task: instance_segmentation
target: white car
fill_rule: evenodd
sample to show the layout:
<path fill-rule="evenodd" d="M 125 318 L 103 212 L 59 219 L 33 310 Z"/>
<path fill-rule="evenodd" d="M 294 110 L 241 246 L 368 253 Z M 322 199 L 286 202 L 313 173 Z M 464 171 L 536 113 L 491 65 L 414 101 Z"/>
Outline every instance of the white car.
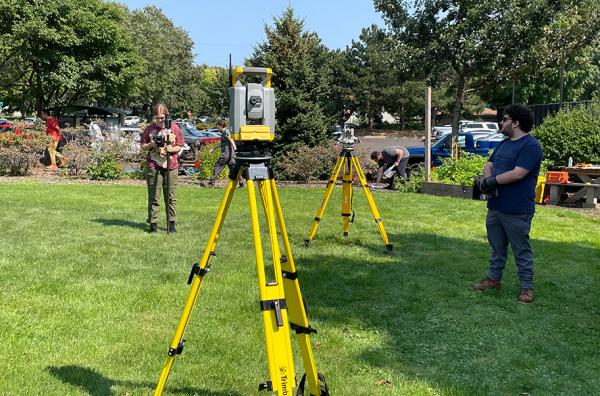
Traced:
<path fill-rule="evenodd" d="M 462 132 L 469 132 L 473 130 L 482 130 L 484 129 L 493 131 L 497 133 L 499 129 L 497 123 L 493 122 L 489 122 L 481 121 L 482 122 L 474 121 L 470 121 L 460 125 L 459 130 Z"/>
<path fill-rule="evenodd" d="M 124 125 L 127 126 L 131 126 L 139 123 L 140 122 L 140 118 L 137 116 L 126 116 L 124 120 Z"/>

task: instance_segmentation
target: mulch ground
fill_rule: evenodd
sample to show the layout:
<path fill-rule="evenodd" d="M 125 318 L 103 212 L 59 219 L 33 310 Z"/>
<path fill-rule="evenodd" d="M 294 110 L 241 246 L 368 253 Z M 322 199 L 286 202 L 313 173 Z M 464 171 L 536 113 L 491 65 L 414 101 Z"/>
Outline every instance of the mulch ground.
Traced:
<path fill-rule="evenodd" d="M 64 174 L 62 170 L 56 171 L 46 171 L 42 168 L 34 167 L 31 174 L 27 176 L 0 176 L 0 184 L 7 184 L 16 182 L 33 181 L 49 184 L 79 184 L 102 185 L 146 185 L 145 180 L 122 178 L 124 179 L 110 181 L 104 180 L 92 180 L 84 176 L 69 176 Z M 277 181 L 277 186 L 283 188 L 293 186 L 299 186 L 311 188 L 325 188 L 327 181 L 316 181 L 308 183 L 301 182 Z M 600 220 L 600 210 L 595 209 L 566 207 L 561 207 L 596 219 Z M 199 181 L 193 180 L 191 176 L 179 175 L 179 185 L 192 186 L 199 186 Z M 226 184 L 226 181 L 217 182 L 217 187 L 223 188 Z M 380 191 L 393 193 L 393 191 L 376 189 Z"/>

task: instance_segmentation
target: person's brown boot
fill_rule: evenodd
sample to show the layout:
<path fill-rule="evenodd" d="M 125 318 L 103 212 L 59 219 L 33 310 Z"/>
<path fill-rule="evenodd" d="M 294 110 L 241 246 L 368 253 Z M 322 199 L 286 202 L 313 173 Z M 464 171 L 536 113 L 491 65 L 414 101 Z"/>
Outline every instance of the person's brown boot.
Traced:
<path fill-rule="evenodd" d="M 473 283 L 472 288 L 476 290 L 483 291 L 489 289 L 500 289 L 501 287 L 501 282 L 496 280 L 493 280 L 489 278 L 486 278 L 474 284 Z"/>
<path fill-rule="evenodd" d="M 529 288 L 524 288 L 520 289 L 520 291 L 518 301 L 523 304 L 528 304 L 532 302 L 533 300 L 534 295 L 533 293 L 533 289 Z"/>

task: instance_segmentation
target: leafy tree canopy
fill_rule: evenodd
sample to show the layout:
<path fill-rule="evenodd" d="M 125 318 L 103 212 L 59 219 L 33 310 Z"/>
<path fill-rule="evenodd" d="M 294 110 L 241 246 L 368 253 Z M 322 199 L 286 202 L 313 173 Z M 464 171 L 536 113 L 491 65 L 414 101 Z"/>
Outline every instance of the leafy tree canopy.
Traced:
<path fill-rule="evenodd" d="M 188 110 L 192 104 L 192 90 L 188 88 L 194 77 L 192 70 L 193 62 L 193 42 L 186 31 L 175 25 L 158 7 L 148 6 L 142 9 L 130 12 L 124 24 L 128 31 L 134 46 L 135 52 L 142 60 L 142 70 L 139 78 L 138 89 L 135 96 L 130 97 L 130 103 L 145 105 L 148 110 L 153 105 L 159 102 L 165 102 L 173 111 L 182 110 Z"/>
<path fill-rule="evenodd" d="M 475 2 L 471 0 L 421 0 L 412 2 L 397 0 L 374 0 L 375 8 L 381 12 L 401 48 L 410 48 L 408 60 L 414 76 L 428 79 L 431 83 L 437 83 L 444 77 L 450 77 L 449 84 L 455 87 L 455 102 L 453 114 L 453 138 L 455 142 L 465 93 L 468 89 L 479 90 L 494 83 L 510 81 L 517 76 L 539 69 L 551 56 L 540 58 L 536 54 L 551 54 L 555 41 L 545 38 L 554 36 L 550 32 L 560 31 L 563 38 L 572 35 L 583 38 L 585 34 L 573 33 L 574 24 L 559 24 L 560 28 L 556 28 L 556 21 L 573 14 L 573 10 L 583 4 L 597 3 L 599 0 L 585 0 L 576 2 L 568 0 L 491 0 Z M 574 43 L 572 48 L 583 47 L 586 43 Z"/>
<path fill-rule="evenodd" d="M 128 79 L 136 66 L 137 58 L 130 56 L 131 44 L 121 22 L 125 16 L 123 7 L 100 0 L 49 0 L 41 1 L 5 0 L 0 3 L 0 48 L 2 52 L 0 83 L 6 95 L 25 110 L 34 108 L 38 111 L 46 107 L 71 105 L 80 102 L 109 101 L 114 100 L 116 95 L 127 95 Z"/>

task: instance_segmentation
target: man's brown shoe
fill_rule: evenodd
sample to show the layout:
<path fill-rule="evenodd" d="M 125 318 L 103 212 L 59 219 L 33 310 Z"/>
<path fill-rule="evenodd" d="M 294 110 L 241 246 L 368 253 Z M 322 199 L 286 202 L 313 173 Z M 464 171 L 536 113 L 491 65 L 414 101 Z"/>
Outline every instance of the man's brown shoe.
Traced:
<path fill-rule="evenodd" d="M 533 289 L 529 288 L 522 288 L 524 289 L 520 289 L 519 297 L 518 299 L 520 303 L 527 304 L 531 303 L 533 300 Z"/>
<path fill-rule="evenodd" d="M 472 285 L 472 288 L 476 290 L 483 291 L 489 289 L 500 289 L 501 287 L 501 282 L 487 278 L 485 278 L 479 282 Z"/>

